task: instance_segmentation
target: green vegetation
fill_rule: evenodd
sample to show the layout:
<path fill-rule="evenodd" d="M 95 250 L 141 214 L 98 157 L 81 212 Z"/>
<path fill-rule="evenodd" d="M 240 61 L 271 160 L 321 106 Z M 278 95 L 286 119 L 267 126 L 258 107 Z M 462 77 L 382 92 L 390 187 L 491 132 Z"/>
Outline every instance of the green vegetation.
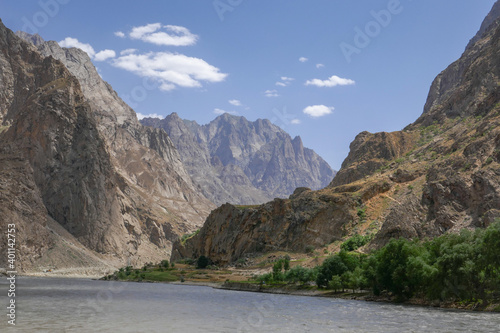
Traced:
<path fill-rule="evenodd" d="M 207 257 L 202 255 L 202 256 L 199 257 L 196 262 L 196 268 L 200 269 L 204 269 L 211 264 L 211 261 Z"/>
<path fill-rule="evenodd" d="M 150 281 L 167 282 L 178 281 L 179 279 L 173 267 L 171 268 L 168 267 L 168 261 L 164 260 L 159 265 L 147 264 L 141 269 L 135 269 L 131 266 L 124 267 L 113 273 L 103 278 L 105 280 L 114 280 L 137 281 Z"/>
<path fill-rule="evenodd" d="M 362 207 L 364 208 L 358 208 L 357 213 L 358 216 L 360 220 L 360 222 L 362 222 L 366 220 L 366 207 Z"/>
<path fill-rule="evenodd" d="M 317 269 L 311 269 L 305 268 L 299 265 L 292 268 L 290 268 L 290 257 L 286 256 L 284 258 L 279 260 L 273 265 L 273 269 L 271 273 L 261 275 L 256 278 L 259 283 L 274 284 L 279 284 L 290 283 L 304 285 L 311 281 L 315 281 L 317 273 Z"/>
<path fill-rule="evenodd" d="M 200 229 L 199 229 L 194 232 L 190 234 L 186 234 L 181 237 L 181 244 L 183 244 L 184 245 L 187 240 L 197 235 L 200 231 Z"/>
<path fill-rule="evenodd" d="M 365 245 L 373 239 L 374 235 L 375 234 L 373 234 L 362 236 L 358 234 L 355 234 L 355 235 L 351 237 L 341 244 L 341 249 L 345 251 L 354 251 L 361 247 Z"/>
<path fill-rule="evenodd" d="M 460 234 L 447 234 L 430 241 L 412 241 L 404 239 L 394 239 L 381 249 L 368 255 L 347 252 L 347 247 L 352 248 L 352 244 L 357 244 L 358 237 L 354 236 L 344 243 L 341 252 L 327 258 L 320 266 L 310 269 L 299 266 L 283 271 L 284 266 L 282 261 L 276 263 L 272 272 L 258 277 L 257 281 L 269 283 L 299 283 L 303 285 L 314 281 L 318 287 L 335 290 L 371 290 L 376 296 L 383 293 L 392 295 L 401 300 L 417 297 L 421 299 L 460 302 L 464 304 L 487 304 L 493 300 L 497 302 L 500 298 L 500 220 L 485 229 L 462 230 Z"/>
<path fill-rule="evenodd" d="M 305 253 L 312 254 L 314 252 L 315 248 L 315 247 L 311 245 L 307 245 L 305 248 Z"/>

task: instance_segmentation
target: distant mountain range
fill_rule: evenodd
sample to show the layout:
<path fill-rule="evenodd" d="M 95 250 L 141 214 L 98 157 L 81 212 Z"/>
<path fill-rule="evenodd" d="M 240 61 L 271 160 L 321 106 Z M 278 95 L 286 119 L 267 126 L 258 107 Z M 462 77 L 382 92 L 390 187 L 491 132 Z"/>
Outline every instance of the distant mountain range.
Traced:
<path fill-rule="evenodd" d="M 202 193 L 213 202 L 219 205 L 227 202 L 235 204 L 260 204 L 277 197 L 281 198 L 288 197 L 298 187 L 309 187 L 313 189 L 319 189 L 328 185 L 336 174 L 329 165 L 311 149 L 304 148 L 300 137 L 291 138 L 289 134 L 268 120 L 258 119 L 252 123 L 243 117 L 225 113 L 206 125 L 200 125 L 195 122 L 181 119 L 175 112 L 163 119 L 147 118 L 140 121 L 144 125 L 164 129 L 177 148 L 186 169 L 195 183 L 200 185 Z"/>

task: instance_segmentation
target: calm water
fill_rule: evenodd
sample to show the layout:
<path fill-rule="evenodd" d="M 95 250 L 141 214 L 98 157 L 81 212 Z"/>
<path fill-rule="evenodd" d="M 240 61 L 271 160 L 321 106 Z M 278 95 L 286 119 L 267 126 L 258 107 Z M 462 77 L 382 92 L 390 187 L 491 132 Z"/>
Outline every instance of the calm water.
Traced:
<path fill-rule="evenodd" d="M 74 279 L 30 278 L 18 278 L 17 287 L 17 326 L 8 328 L 6 312 L 7 298 L 7 281 L 3 277 L 0 282 L 1 292 L 2 321 L 0 325 L 0 332 L 217 332 L 421 332 L 500 332 L 500 314 L 466 312 L 356 301 L 218 290 L 207 287 L 162 284 L 110 282 Z"/>

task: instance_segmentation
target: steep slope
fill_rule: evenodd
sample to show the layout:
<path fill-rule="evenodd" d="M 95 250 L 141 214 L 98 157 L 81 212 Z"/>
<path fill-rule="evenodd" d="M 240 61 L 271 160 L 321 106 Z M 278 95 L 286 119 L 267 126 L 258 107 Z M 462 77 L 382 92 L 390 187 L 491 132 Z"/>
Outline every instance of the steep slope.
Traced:
<path fill-rule="evenodd" d="M 169 256 L 172 242 L 179 235 L 199 227 L 212 206 L 208 200 L 195 193 L 187 173 L 181 168 L 177 171 L 180 159 L 167 135 L 162 131 L 144 128 L 138 123 L 132 110 L 119 100 L 110 88 L 99 95 L 92 95 L 89 85 L 103 83 L 90 75 L 87 82 L 74 75 L 59 61 L 50 56 L 44 57 L 37 48 L 16 36 L 0 22 L 0 184 L 0 229 L 4 234 L 8 224 L 16 224 L 18 271 L 39 271 L 44 266 L 61 269 L 79 267 L 86 271 L 92 265 L 98 271 L 128 262 L 137 265 Z M 79 50 L 68 51 L 72 58 L 78 60 Z M 90 73 L 93 68 L 89 60 L 83 66 Z M 6 253 L 6 242 L 1 242 L 0 251 Z M 0 260 L 0 267 L 6 267 L 6 256 Z M 39 48 L 47 44 L 39 39 Z"/>
<path fill-rule="evenodd" d="M 145 125 L 165 129 L 177 148 L 188 171 L 195 183 L 199 184 L 205 196 L 218 204 L 229 202 L 235 204 L 256 204 L 271 200 L 276 197 L 287 197 L 298 187 L 322 188 L 331 181 L 335 173 L 326 162 L 313 151 L 304 147 L 299 136 L 293 139 L 284 131 L 267 120 L 259 119 L 255 122 L 251 122 L 242 117 L 225 114 L 218 117 L 207 125 L 200 126 L 196 122 L 182 120 L 175 112 L 164 119 L 147 118 L 140 121 Z"/>
<path fill-rule="evenodd" d="M 87 54 L 82 50 L 75 48 L 61 48 L 54 40 L 38 44 L 38 50 L 45 56 L 51 56 L 62 62 L 79 81 L 83 92 L 92 107 L 93 114 L 97 121 L 100 133 L 104 138 L 110 150 L 114 166 L 127 181 L 153 197 L 157 201 L 161 201 L 161 205 L 184 220 L 189 221 L 186 225 L 187 230 L 200 226 L 214 205 L 199 193 L 185 169 L 178 152 L 170 139 L 163 130 L 142 126 L 139 122 L 134 111 L 121 99 L 108 83 L 102 80 Z"/>
<path fill-rule="evenodd" d="M 466 228 L 485 227 L 500 216 L 500 1 L 497 1 L 484 23 L 459 60 L 452 64 L 434 80 L 422 115 L 417 121 L 398 133 L 360 133 L 351 145 L 351 150 L 338 174 L 327 188 L 319 191 L 298 190 L 289 200 L 274 201 L 258 207 L 238 208 L 226 205 L 212 212 L 200 233 L 183 244 L 177 242 L 174 246 L 172 258 L 207 256 L 216 262 L 227 263 L 237 259 L 244 254 L 277 250 L 303 251 L 307 245 L 318 247 L 353 234 L 376 233 L 375 239 L 367 247 L 379 247 L 394 237 L 419 238 L 432 237 Z"/>

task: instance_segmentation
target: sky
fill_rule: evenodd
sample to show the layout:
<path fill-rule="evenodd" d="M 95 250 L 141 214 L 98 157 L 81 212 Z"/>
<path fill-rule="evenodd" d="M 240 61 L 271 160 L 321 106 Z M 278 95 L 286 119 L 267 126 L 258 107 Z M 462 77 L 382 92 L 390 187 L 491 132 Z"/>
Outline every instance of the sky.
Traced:
<path fill-rule="evenodd" d="M 66 47 L 80 47 L 89 54 L 100 74 L 140 116 L 152 115 L 162 118 L 176 111 L 183 118 L 205 124 L 224 112 L 242 116 L 251 121 L 261 118 L 270 120 L 294 137 L 299 135 L 306 147 L 313 149 L 337 171 L 349 151 L 349 145 L 359 132 L 398 131 L 418 118 L 422 111 L 432 79 L 460 56 L 496 0 L 360 0 L 354 1 L 332 0 L 172 0 L 165 1 L 89 0 L 1 0 L 0 17 L 7 28 L 40 34 L 45 40 L 54 40 Z"/>

